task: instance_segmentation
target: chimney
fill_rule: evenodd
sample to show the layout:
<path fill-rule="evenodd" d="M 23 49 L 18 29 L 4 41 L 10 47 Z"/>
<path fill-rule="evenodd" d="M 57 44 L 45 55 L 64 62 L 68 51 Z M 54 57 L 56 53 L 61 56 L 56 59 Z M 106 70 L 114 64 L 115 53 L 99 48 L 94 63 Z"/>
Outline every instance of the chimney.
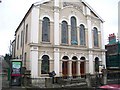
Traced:
<path fill-rule="evenodd" d="M 109 38 L 109 44 L 113 44 L 116 43 L 116 36 L 113 32 L 113 34 L 109 34 L 108 40 Z"/>

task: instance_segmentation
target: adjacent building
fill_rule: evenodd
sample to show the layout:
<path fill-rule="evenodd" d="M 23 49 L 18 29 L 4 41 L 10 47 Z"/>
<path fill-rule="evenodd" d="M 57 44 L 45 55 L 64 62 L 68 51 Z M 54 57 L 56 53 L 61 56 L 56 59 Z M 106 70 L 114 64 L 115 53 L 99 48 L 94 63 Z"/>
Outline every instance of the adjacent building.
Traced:
<path fill-rule="evenodd" d="M 74 2 L 71 2 L 71 0 L 43 0 L 40 2 L 32 4 L 28 11 L 20 23 L 15 32 L 15 39 L 13 42 L 13 47 L 14 53 L 13 57 L 16 58 L 22 59 L 23 63 L 23 67 L 26 67 L 26 69 L 31 71 L 31 77 L 35 78 L 40 77 L 49 77 L 49 72 L 55 71 L 57 77 L 74 77 L 84 75 L 87 73 L 94 74 L 96 70 L 95 69 L 96 65 L 94 64 L 102 65 L 106 66 L 105 59 L 105 50 L 103 34 L 103 25 L 104 21 L 103 20 L 93 9 L 89 4 L 82 0 L 74 0 Z"/>
<path fill-rule="evenodd" d="M 119 41 L 116 41 L 116 36 L 113 32 L 113 34 L 109 34 L 109 42 L 106 46 L 105 44 L 105 49 L 107 50 L 106 55 L 106 66 L 107 70 L 108 70 L 112 71 L 110 70 L 116 71 L 120 70 L 120 45 Z"/>

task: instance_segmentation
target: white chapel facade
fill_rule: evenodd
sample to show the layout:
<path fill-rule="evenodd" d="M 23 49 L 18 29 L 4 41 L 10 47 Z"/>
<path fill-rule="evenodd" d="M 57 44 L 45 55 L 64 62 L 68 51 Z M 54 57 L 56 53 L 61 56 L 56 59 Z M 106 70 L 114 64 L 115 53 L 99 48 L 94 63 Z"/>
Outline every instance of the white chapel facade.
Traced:
<path fill-rule="evenodd" d="M 95 61 L 99 61 L 100 66 L 101 65 L 105 65 L 105 48 L 103 34 L 103 25 L 104 21 L 103 20 L 85 1 L 81 0 L 74 0 L 74 2 L 70 2 L 64 0 L 42 0 L 41 2 L 32 4 L 30 8 L 22 20 L 15 32 L 14 49 L 14 57 L 22 59 L 23 63 L 23 67 L 26 67 L 26 69 L 31 71 L 31 77 L 47 77 L 49 76 L 49 72 L 55 71 L 57 77 L 73 77 L 85 75 L 87 73 L 94 74 L 95 72 Z"/>

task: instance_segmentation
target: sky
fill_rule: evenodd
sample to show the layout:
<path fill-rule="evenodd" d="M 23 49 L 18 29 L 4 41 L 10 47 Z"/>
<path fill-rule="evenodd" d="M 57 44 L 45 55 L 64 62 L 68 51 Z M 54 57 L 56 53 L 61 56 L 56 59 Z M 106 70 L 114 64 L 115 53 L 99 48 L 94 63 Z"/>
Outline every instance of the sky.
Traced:
<path fill-rule="evenodd" d="M 14 37 L 15 31 L 19 24 L 30 7 L 32 3 L 34 3 L 39 1 L 41 0 L 2 0 L 2 3 L 0 3 L 0 55 L 6 55 L 4 54 L 9 53 L 10 41 L 10 40 L 13 41 L 14 39 Z M 105 22 L 104 23 L 104 36 L 105 44 L 109 43 L 108 42 L 108 38 L 109 34 L 115 33 L 117 36 L 118 30 L 118 3 L 120 0 L 85 0 L 102 18 Z"/>

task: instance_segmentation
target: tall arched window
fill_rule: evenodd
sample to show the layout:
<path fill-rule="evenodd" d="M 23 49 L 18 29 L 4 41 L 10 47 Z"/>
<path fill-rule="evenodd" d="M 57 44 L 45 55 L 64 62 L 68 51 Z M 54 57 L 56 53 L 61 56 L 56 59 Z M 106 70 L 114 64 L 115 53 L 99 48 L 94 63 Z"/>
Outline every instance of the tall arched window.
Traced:
<path fill-rule="evenodd" d="M 45 17 L 43 18 L 42 27 L 42 41 L 45 42 L 50 42 L 50 22 L 49 18 Z"/>
<path fill-rule="evenodd" d="M 73 17 L 71 17 L 71 44 L 73 45 L 77 45 L 78 44 L 77 39 L 77 28 L 76 19 L 73 15 Z"/>
<path fill-rule="evenodd" d="M 98 33 L 98 31 L 96 27 L 94 27 L 93 30 L 93 36 L 94 42 L 94 46 L 97 47 L 99 46 Z"/>
<path fill-rule="evenodd" d="M 97 56 L 95 59 L 95 72 L 99 72 L 99 58 Z"/>
<path fill-rule="evenodd" d="M 68 74 L 68 63 L 69 57 L 67 56 L 65 56 L 61 59 L 63 59 L 62 66 L 62 72 L 63 78 L 67 78 Z"/>
<path fill-rule="evenodd" d="M 48 74 L 49 72 L 49 56 L 45 55 L 43 56 L 42 57 L 41 70 L 41 74 Z"/>
<path fill-rule="evenodd" d="M 62 33 L 61 31 L 62 43 L 64 44 L 68 44 L 68 25 L 66 21 L 62 21 Z"/>
<path fill-rule="evenodd" d="M 73 56 L 72 59 L 72 74 L 73 78 L 76 78 L 77 72 L 77 62 L 78 58 L 75 56 Z"/>
<path fill-rule="evenodd" d="M 85 28 L 83 24 L 81 24 L 80 27 L 80 45 L 85 45 L 86 44 L 85 33 Z"/>

